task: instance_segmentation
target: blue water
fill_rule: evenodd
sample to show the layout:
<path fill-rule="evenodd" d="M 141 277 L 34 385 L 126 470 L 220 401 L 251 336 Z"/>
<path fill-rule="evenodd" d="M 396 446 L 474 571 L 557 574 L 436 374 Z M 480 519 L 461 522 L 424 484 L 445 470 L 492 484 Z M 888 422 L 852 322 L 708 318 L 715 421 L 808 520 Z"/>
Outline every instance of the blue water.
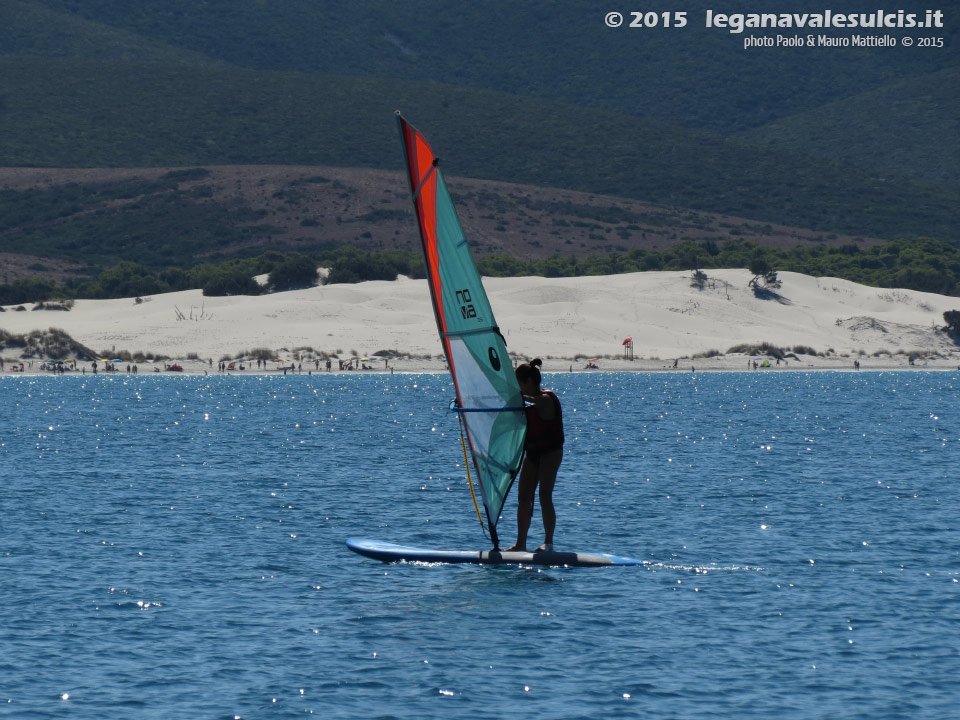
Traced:
<path fill-rule="evenodd" d="M 463 476 L 456 419 L 446 409 L 453 390 L 446 376 L 114 377 L 5 377 L 0 384 L 0 718 L 283 718 L 315 713 L 327 718 L 955 718 L 960 702 L 960 375 L 953 373 L 755 373 L 708 374 L 563 374 L 547 378 L 563 400 L 568 444 L 556 492 L 559 548 L 616 552 L 650 561 L 634 568 L 564 569 L 386 565 L 349 553 L 343 542 L 350 535 L 456 550 L 486 547 Z M 515 505 L 511 495 L 500 528 L 512 540 Z M 541 527 L 536 516 L 530 538 L 539 542 Z"/>

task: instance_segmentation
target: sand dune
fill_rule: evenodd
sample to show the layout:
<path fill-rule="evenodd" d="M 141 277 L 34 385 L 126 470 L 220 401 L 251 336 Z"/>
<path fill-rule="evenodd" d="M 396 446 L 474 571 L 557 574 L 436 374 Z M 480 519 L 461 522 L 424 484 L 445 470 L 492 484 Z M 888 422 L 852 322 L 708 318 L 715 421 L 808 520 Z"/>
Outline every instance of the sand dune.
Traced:
<path fill-rule="evenodd" d="M 510 351 L 521 357 L 541 356 L 547 369 L 582 368 L 584 358 L 598 357 L 602 369 L 652 369 L 672 366 L 676 358 L 681 369 L 744 369 L 745 356 L 726 354 L 734 345 L 764 343 L 791 349 L 801 345 L 829 355 L 816 357 L 799 353 L 788 361 L 794 367 L 852 367 L 855 358 L 865 367 L 907 367 L 911 353 L 920 366 L 956 368 L 960 363 L 960 346 L 941 330 L 944 311 L 960 309 L 960 299 L 913 291 L 872 288 L 841 280 L 781 272 L 782 286 L 773 297 L 758 298 L 748 286 L 751 275 L 745 270 L 712 270 L 703 290 L 692 286 L 689 272 L 658 272 L 575 278 L 487 278 L 484 282 Z M 199 290 L 152 296 L 137 304 L 134 299 L 78 300 L 71 311 L 17 311 L 8 305 L 0 316 L 0 327 L 16 335 L 56 326 L 97 352 L 140 351 L 184 359 L 191 353 L 215 365 L 223 356 L 237 357 L 255 348 L 268 348 L 288 362 L 299 347 L 346 357 L 371 357 L 379 351 L 390 350 L 405 355 L 388 361 L 396 370 L 443 369 L 426 282 L 401 278 L 396 281 L 324 286 L 255 297 L 203 297 Z M 624 361 L 622 340 L 633 337 L 636 361 Z M 17 355 L 7 347 L 0 354 L 9 361 Z M 727 355 L 696 358 L 713 351 Z M 370 361 L 381 370 L 387 363 Z"/>

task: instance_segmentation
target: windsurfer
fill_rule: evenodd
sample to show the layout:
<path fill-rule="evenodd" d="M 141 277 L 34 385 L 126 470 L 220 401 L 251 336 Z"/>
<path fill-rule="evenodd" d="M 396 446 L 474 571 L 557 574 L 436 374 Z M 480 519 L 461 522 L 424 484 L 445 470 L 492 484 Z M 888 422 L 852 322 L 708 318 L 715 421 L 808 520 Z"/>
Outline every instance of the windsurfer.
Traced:
<path fill-rule="evenodd" d="M 523 396 L 530 404 L 526 407 L 527 429 L 525 445 L 525 455 L 519 478 L 517 524 L 517 543 L 508 550 L 521 551 L 526 550 L 526 541 L 533 511 L 534 498 L 538 487 L 545 535 L 545 541 L 539 550 L 552 550 L 556 517 L 552 496 L 558 470 L 562 460 L 564 439 L 561 403 L 553 392 L 540 388 L 542 360 L 538 358 L 516 367 L 515 374 Z"/>

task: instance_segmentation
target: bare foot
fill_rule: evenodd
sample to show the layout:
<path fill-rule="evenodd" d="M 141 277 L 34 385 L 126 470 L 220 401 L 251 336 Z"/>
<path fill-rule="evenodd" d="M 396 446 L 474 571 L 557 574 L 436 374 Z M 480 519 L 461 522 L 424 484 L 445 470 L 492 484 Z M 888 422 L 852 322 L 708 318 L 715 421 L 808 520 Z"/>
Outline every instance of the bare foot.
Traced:
<path fill-rule="evenodd" d="M 540 551 L 553 552 L 554 548 L 552 543 L 545 543 L 538 547 L 536 551 Z"/>
<path fill-rule="evenodd" d="M 515 551 L 524 552 L 526 551 L 526 546 L 514 545 L 506 550 L 507 552 L 511 552 Z"/>

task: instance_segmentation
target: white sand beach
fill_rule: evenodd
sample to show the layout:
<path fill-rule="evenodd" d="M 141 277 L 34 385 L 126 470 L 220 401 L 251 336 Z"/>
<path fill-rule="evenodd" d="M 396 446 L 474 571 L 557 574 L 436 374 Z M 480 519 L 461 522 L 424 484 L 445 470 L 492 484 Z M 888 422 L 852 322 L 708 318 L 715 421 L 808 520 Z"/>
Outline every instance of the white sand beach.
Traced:
<path fill-rule="evenodd" d="M 516 358 L 542 357 L 545 371 L 579 370 L 593 357 L 601 370 L 671 370 L 676 360 L 678 370 L 744 370 L 759 355 L 727 352 L 736 345 L 767 343 L 794 352 L 777 368 L 852 368 L 857 359 L 862 369 L 911 367 L 955 369 L 960 365 L 960 346 L 942 330 L 944 311 L 960 309 L 960 299 L 913 291 L 867 287 L 843 280 L 780 272 L 782 286 L 773 298 L 759 299 L 747 285 L 752 276 L 745 270 L 710 270 L 704 289 L 693 287 L 690 272 L 656 272 L 570 278 L 485 278 L 484 283 L 509 349 Z M 151 296 L 142 299 L 78 300 L 70 311 L 4 308 L 0 328 L 14 335 L 57 327 L 106 358 L 121 352 L 158 353 L 181 362 L 187 372 L 216 371 L 219 360 L 245 358 L 253 348 L 269 348 L 287 366 L 300 354 L 306 371 L 315 367 L 313 357 L 323 353 L 344 359 L 369 358 L 368 365 L 379 371 L 441 371 L 444 367 L 426 281 L 401 278 L 396 281 L 330 285 L 260 296 L 204 297 L 199 290 Z M 634 360 L 625 359 L 623 341 L 630 336 L 634 343 Z M 0 350 L 7 365 L 20 358 L 15 348 Z M 33 358 L 24 367 L 37 371 L 43 359 Z M 389 359 L 374 357 L 379 351 L 393 351 Z M 798 347 L 815 350 L 817 355 L 794 350 Z"/>

